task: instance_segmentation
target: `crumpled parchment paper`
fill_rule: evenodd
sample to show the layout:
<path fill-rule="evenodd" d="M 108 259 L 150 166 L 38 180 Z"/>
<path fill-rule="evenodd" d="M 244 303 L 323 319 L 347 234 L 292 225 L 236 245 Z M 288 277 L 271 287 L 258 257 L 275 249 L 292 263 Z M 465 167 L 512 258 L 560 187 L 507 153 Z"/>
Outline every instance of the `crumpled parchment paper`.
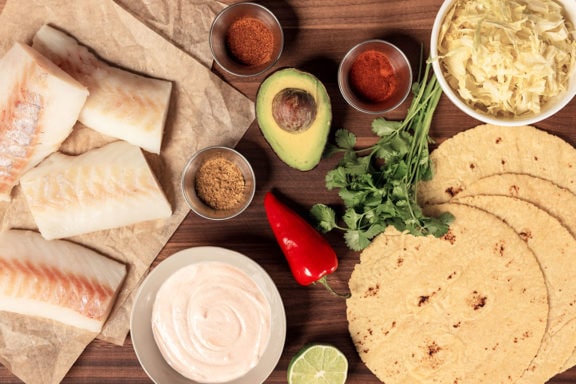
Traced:
<path fill-rule="evenodd" d="M 123 7 L 149 27 L 169 40 L 175 45 L 188 53 L 207 67 L 211 67 L 212 59 L 208 39 L 210 26 L 215 15 L 227 5 L 217 1 L 201 0 L 172 1 L 160 0 L 137 1 L 131 0 L 115 0 Z"/>
<path fill-rule="evenodd" d="M 59 383 L 89 342 L 95 337 L 117 344 L 123 344 L 129 330 L 129 317 L 134 295 L 152 263 L 189 211 L 179 190 L 180 174 L 186 161 L 196 150 L 212 145 L 235 146 L 254 119 L 254 103 L 210 71 L 211 60 L 207 41 L 210 23 L 222 4 L 211 0 L 138 2 L 123 0 L 123 5 L 110 0 L 9 0 L 0 16 L 0 57 L 17 41 L 28 43 L 41 25 L 48 23 L 67 32 L 89 47 L 101 58 L 117 66 L 150 76 L 173 81 L 173 92 L 160 155 L 144 153 L 172 205 L 173 214 L 169 219 L 147 222 L 125 227 L 78 236 L 68 239 L 128 264 L 129 273 L 111 316 L 100 335 L 89 335 L 50 321 L 26 319 L 5 312 L 0 314 L 0 361 L 27 383 Z M 0 205 L 1 228 L 37 229 L 20 189 L 16 186 L 11 202 Z M 60 151 L 70 154 L 78 154 L 113 140 L 77 123 L 72 134 L 63 144 Z M 43 353 L 31 353 L 39 345 L 50 345 Z M 39 374 L 37 366 L 42 366 L 43 373 Z M 176 38 L 175 45 L 167 39 Z"/>

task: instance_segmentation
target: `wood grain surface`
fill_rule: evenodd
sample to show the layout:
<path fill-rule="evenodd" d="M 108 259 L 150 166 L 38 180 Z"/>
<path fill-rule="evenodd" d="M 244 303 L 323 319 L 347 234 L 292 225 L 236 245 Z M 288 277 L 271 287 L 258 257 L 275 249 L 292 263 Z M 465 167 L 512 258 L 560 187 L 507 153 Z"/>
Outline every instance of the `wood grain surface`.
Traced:
<path fill-rule="evenodd" d="M 339 200 L 335 193 L 325 190 L 324 175 L 336 164 L 337 158 L 325 160 L 314 170 L 307 172 L 293 170 L 280 161 L 268 146 L 257 126 L 254 122 L 237 148 L 254 166 L 257 179 L 257 190 L 252 205 L 242 215 L 227 222 L 209 222 L 190 213 L 160 254 L 154 265 L 178 251 L 189 247 L 209 245 L 223 246 L 245 254 L 256 261 L 271 275 L 279 290 L 285 305 L 287 317 L 287 339 L 281 359 L 266 383 L 286 383 L 286 371 L 290 360 L 301 347 L 310 342 L 325 342 L 335 345 L 344 352 L 350 363 L 348 384 L 380 383 L 360 360 L 348 335 L 344 300 L 330 295 L 321 286 L 301 287 L 293 279 L 283 256 L 274 239 L 265 217 L 263 198 L 267 191 L 274 190 L 297 211 L 305 215 L 314 203 L 338 204 Z M 434 17 L 443 0 L 304 0 L 282 1 L 260 1 L 280 18 L 286 34 L 286 49 L 277 67 L 291 66 L 314 73 L 324 82 L 332 99 L 333 111 L 333 129 L 344 127 L 353 131 L 365 142 L 371 141 L 370 124 L 373 117 L 356 112 L 346 105 L 338 90 L 336 77 L 339 61 L 352 45 L 369 38 L 384 38 L 396 43 L 404 49 L 413 62 L 417 63 L 420 43 L 427 49 Z M 152 383 L 139 365 L 129 337 L 124 346 L 115 346 L 98 341 L 91 343 L 63 381 L 67 383 Z M 438 143 L 460 131 L 480 123 L 464 115 L 443 96 L 435 115 L 431 134 Z M 576 145 L 576 101 L 573 100 L 568 106 L 551 118 L 536 125 Z M 335 290 L 346 291 L 348 278 L 360 255 L 345 248 L 340 232 L 327 235 L 340 257 L 340 268 L 329 278 Z M 253 100 L 257 89 L 264 77 L 241 79 L 221 74 L 217 67 L 212 69 Z M 576 368 L 551 379 L 550 383 L 576 383 Z M 0 367 L 0 383 L 20 383 L 17 379 L 4 367 Z M 401 120 L 406 110 L 406 104 L 386 117 Z M 6 0 L 0 0 L 1 10 Z"/>

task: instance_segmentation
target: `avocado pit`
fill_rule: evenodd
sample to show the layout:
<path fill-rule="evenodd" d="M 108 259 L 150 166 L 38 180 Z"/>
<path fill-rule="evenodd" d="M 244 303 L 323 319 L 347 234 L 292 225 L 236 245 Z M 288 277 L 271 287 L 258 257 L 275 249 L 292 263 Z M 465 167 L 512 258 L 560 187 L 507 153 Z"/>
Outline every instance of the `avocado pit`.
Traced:
<path fill-rule="evenodd" d="M 274 119 L 280 128 L 289 132 L 299 132 L 304 131 L 311 126 L 316 117 L 317 111 L 317 107 L 316 102 L 312 95 L 304 90 L 293 88 L 286 88 L 274 96 L 272 103 L 272 114 Z"/>

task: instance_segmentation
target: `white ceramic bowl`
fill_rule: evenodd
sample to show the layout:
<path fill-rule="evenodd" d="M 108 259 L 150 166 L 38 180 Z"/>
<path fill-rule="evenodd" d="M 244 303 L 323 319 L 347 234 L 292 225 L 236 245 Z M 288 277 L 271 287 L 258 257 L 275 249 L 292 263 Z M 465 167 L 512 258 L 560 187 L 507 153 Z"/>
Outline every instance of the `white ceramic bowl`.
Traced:
<path fill-rule="evenodd" d="M 434 59 L 438 57 L 438 39 L 440 30 L 446 14 L 456 0 L 445 0 L 441 6 L 435 19 L 431 35 L 430 50 L 430 56 L 433 60 L 433 69 L 439 83 L 447 97 L 462 111 L 468 115 L 476 119 L 486 123 L 503 126 L 514 126 L 531 125 L 547 118 L 555 114 L 568 104 L 576 95 L 576 70 L 573 71 L 567 91 L 557 97 L 549 102 L 541 109 L 540 113 L 519 118 L 498 118 L 471 107 L 464 102 L 453 88 L 451 88 L 444 76 L 438 60 Z M 573 24 L 576 23 L 576 1 L 572 0 L 557 0 L 563 6 L 569 19 Z"/>
<path fill-rule="evenodd" d="M 185 266 L 208 261 L 216 261 L 226 263 L 243 271 L 257 284 L 269 302 L 271 309 L 271 331 L 270 340 L 258 365 L 243 376 L 223 384 L 259 384 L 264 382 L 274 369 L 278 362 L 283 351 L 286 335 L 286 318 L 285 311 L 281 297 L 273 281 L 263 268 L 253 260 L 237 252 L 223 248 L 206 246 L 186 249 L 171 255 L 150 272 L 142 284 L 135 298 L 130 320 L 130 332 L 134 350 L 142 367 L 149 377 L 157 384 L 197 384 L 196 382 L 182 376 L 166 362 L 156 344 L 153 334 L 151 321 L 153 306 L 157 292 L 168 277 Z"/>

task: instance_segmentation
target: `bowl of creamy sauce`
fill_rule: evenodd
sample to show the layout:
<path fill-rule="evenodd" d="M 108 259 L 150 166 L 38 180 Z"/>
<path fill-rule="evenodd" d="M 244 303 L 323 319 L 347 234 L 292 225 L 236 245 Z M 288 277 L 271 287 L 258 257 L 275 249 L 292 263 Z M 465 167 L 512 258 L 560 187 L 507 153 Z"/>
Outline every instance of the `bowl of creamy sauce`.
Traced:
<path fill-rule="evenodd" d="M 283 349 L 286 332 L 285 312 L 280 296 L 274 283 L 266 272 L 253 260 L 239 253 L 221 247 L 195 247 L 174 254 L 159 264 L 148 276 L 142 285 L 136 297 L 131 316 L 131 337 L 138 360 L 150 378 L 157 383 L 197 383 L 256 384 L 264 382 L 277 364 Z"/>
<path fill-rule="evenodd" d="M 270 325 L 271 311 L 270 306 L 263 293 L 250 277 L 240 269 L 226 263 L 205 261 L 184 267 L 176 272 L 165 281 L 157 293 L 152 312 L 152 327 L 154 338 L 163 356 L 174 369 L 184 376 L 198 382 L 222 383 L 241 377 L 257 365 L 270 339 Z"/>

